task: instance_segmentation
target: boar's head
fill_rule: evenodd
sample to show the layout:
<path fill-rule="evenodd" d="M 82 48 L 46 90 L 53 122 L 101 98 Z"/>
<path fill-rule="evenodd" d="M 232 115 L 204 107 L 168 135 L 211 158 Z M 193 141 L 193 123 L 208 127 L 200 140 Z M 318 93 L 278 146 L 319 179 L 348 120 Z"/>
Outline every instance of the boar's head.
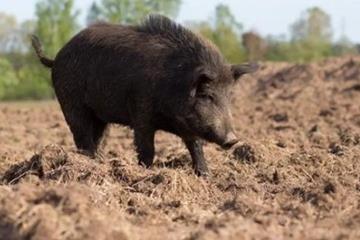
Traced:
<path fill-rule="evenodd" d="M 210 142 L 213 142 L 226 149 L 231 147 L 238 142 L 232 123 L 231 102 L 231 91 L 242 75 L 248 73 L 255 71 L 257 68 L 257 64 L 243 64 L 239 65 L 223 65 L 219 70 L 214 71 L 205 67 L 199 67 L 193 71 L 193 80 L 189 88 L 188 100 L 186 105 L 187 111 L 185 111 L 184 120 L 189 129 L 196 135 Z"/>
<path fill-rule="evenodd" d="M 230 110 L 231 90 L 242 75 L 257 70 L 257 64 L 229 65 L 219 50 L 214 44 L 197 34 L 191 31 L 163 16 L 151 16 L 140 28 L 140 31 L 145 32 L 154 36 L 153 40 L 157 41 L 156 45 L 151 45 L 151 49 L 155 49 L 155 46 L 162 46 L 162 50 L 158 52 L 157 62 L 152 54 L 150 57 L 150 72 L 152 77 L 158 74 L 163 81 L 158 82 L 156 90 L 157 111 L 166 119 L 162 123 L 164 129 L 170 129 L 183 138 L 188 138 L 199 137 L 211 142 L 213 142 L 225 148 L 229 148 L 237 142 L 237 138 L 232 125 L 232 115 Z M 163 66 L 161 71 L 151 71 L 152 66 Z M 161 59 L 164 59 L 163 65 L 161 65 Z"/>

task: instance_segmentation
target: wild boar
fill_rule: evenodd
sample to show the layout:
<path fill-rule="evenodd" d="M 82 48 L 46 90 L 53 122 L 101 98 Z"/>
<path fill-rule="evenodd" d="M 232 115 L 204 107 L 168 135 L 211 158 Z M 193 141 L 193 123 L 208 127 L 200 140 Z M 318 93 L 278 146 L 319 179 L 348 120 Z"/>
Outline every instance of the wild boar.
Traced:
<path fill-rule="evenodd" d="M 182 139 L 190 153 L 196 175 L 207 175 L 208 169 L 203 154 L 202 139 L 217 144 L 224 148 L 229 148 L 238 141 L 233 128 L 230 107 L 230 93 L 234 85 L 243 74 L 253 72 L 256 68 L 255 64 L 229 65 L 217 48 L 213 44 L 186 28 L 161 15 L 150 15 L 141 25 L 127 26 L 104 23 L 97 23 L 87 28 L 76 35 L 60 50 L 54 60 L 45 57 L 38 38 L 33 35 L 32 44 L 42 64 L 51 69 L 53 86 L 65 118 L 73 135 L 74 141 L 78 149 L 94 155 L 107 124 L 112 123 L 126 125 L 134 130 L 134 137 L 139 163 L 147 167 L 152 166 L 154 155 L 154 134 L 158 129 L 175 134 Z"/>

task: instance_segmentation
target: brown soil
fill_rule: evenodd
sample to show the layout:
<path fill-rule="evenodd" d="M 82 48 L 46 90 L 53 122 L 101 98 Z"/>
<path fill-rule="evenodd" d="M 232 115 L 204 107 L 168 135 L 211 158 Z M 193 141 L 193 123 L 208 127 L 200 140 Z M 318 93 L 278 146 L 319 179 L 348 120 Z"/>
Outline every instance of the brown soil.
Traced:
<path fill-rule="evenodd" d="M 259 72 L 242 80 L 235 90 L 234 115 L 236 129 L 243 142 L 227 152 L 209 143 L 205 148 L 211 174 L 208 178 L 198 178 L 193 173 L 188 153 L 179 139 L 169 134 L 159 133 L 156 138 L 157 156 L 155 166 L 148 170 L 138 165 L 132 143 L 132 131 L 113 125 L 107 134 L 102 153 L 94 160 L 77 153 L 59 107 L 55 102 L 35 103 L 4 103 L 0 105 L 0 233 L 0 239 L 195 239 L 360 239 L 360 59 L 328 59 L 318 64 L 300 65 L 263 63 Z"/>

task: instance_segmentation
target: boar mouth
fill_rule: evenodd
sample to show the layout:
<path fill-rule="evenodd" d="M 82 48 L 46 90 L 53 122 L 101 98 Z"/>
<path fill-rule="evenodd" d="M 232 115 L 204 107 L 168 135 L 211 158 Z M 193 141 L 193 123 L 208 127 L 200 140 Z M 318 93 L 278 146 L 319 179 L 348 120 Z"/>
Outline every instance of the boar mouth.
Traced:
<path fill-rule="evenodd" d="M 235 139 L 233 140 L 232 140 L 228 142 L 226 142 L 220 146 L 224 149 L 227 150 L 229 149 L 237 143 L 239 142 L 237 141 L 239 140 Z"/>
<path fill-rule="evenodd" d="M 230 132 L 228 133 L 227 133 L 225 142 L 222 144 L 222 148 L 225 149 L 229 149 L 233 146 L 239 142 L 239 140 L 235 134 L 233 133 L 235 132 Z"/>
<path fill-rule="evenodd" d="M 207 141 L 214 143 L 220 146 L 222 149 L 227 150 L 234 146 L 235 144 L 239 142 L 239 139 L 235 138 L 232 138 L 224 141 L 224 139 L 222 139 L 212 135 L 213 134 L 205 134 L 205 137 L 203 134 L 202 138 Z"/>

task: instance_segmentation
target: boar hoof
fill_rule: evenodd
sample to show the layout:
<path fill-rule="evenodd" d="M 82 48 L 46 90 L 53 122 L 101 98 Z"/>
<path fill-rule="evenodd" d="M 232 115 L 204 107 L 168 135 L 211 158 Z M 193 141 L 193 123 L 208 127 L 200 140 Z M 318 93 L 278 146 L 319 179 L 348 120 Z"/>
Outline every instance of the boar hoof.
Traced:
<path fill-rule="evenodd" d="M 196 167 L 194 170 L 196 175 L 200 177 L 208 177 L 209 175 L 209 171 L 207 167 Z"/>
<path fill-rule="evenodd" d="M 94 159 L 96 154 L 95 153 L 94 151 L 86 150 L 82 149 L 78 149 L 77 148 L 76 153 L 83 155 L 92 159 Z"/>
<path fill-rule="evenodd" d="M 140 165 L 145 168 L 150 168 L 152 165 L 152 160 L 151 162 L 147 161 L 139 161 L 139 165 Z"/>

